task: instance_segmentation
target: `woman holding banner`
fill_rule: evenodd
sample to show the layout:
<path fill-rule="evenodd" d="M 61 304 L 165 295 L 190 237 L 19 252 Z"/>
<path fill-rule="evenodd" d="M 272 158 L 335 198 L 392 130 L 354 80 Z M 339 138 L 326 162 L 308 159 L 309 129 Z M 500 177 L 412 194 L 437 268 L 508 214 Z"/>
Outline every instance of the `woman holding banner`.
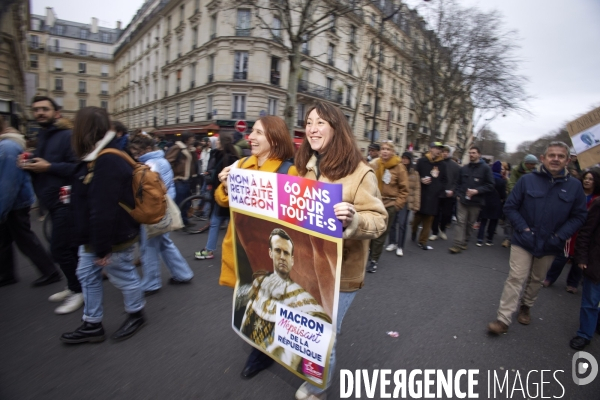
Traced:
<path fill-rule="evenodd" d="M 251 156 L 243 158 L 221 172 L 218 177 L 221 183 L 215 191 L 215 202 L 222 207 L 229 207 L 229 200 L 227 190 L 227 179 L 230 169 L 234 167 L 253 170 L 282 173 L 297 176 L 296 168 L 290 160 L 294 155 L 293 144 L 285 123 L 281 118 L 274 116 L 266 116 L 256 120 L 248 139 L 251 149 Z M 237 277 L 235 269 L 232 231 L 229 225 L 222 246 L 222 263 L 219 284 L 224 286 L 235 287 Z M 241 374 L 245 378 L 251 378 L 261 371 L 269 367 L 274 362 L 271 358 L 254 347 Z"/>
<path fill-rule="evenodd" d="M 344 258 L 341 269 L 341 278 L 337 317 L 337 333 L 340 333 L 342 320 L 357 292 L 364 285 L 365 267 L 369 251 L 370 240 L 381 236 L 386 230 L 387 213 L 380 196 L 377 178 L 372 168 L 364 161 L 346 118 L 340 109 L 327 103 L 318 103 L 308 111 L 305 119 L 306 137 L 296 155 L 295 162 L 299 175 L 306 178 L 331 183 L 339 183 L 343 185 L 343 202 L 334 205 L 336 216 L 342 223 L 344 228 L 343 241 Z M 326 399 L 326 389 L 321 389 L 305 381 L 296 393 L 296 399 Z M 330 358 L 327 387 L 330 387 L 335 370 L 335 343 Z"/>

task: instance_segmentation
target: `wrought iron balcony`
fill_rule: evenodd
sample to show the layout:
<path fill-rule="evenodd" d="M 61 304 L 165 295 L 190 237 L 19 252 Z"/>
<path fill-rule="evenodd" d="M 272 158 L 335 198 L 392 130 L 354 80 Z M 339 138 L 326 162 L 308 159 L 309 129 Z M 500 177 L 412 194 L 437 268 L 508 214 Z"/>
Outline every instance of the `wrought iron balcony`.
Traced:
<path fill-rule="evenodd" d="M 232 112 L 232 119 L 241 120 L 245 120 L 246 118 L 246 113 L 244 112 Z"/>
<path fill-rule="evenodd" d="M 330 101 L 336 102 L 342 104 L 343 102 L 343 93 L 338 91 L 309 82 L 305 80 L 298 80 L 298 92 L 303 93 L 324 99 Z"/>
<path fill-rule="evenodd" d="M 248 28 L 236 28 L 236 36 L 249 37 L 250 35 L 250 29 Z"/>
<path fill-rule="evenodd" d="M 271 74 L 270 79 L 270 83 L 274 85 L 279 86 L 280 82 L 280 75 L 279 71 L 272 71 Z"/>
<path fill-rule="evenodd" d="M 243 72 L 234 72 L 233 77 L 234 80 L 247 80 L 247 72 L 245 71 L 241 71 Z"/>

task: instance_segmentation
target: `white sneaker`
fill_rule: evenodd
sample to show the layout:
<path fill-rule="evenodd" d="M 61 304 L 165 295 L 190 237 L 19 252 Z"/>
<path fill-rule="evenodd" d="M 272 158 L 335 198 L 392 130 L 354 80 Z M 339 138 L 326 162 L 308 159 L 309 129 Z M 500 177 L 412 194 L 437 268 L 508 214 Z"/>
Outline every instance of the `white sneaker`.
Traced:
<path fill-rule="evenodd" d="M 390 244 L 384 249 L 387 251 L 392 251 L 397 249 L 397 245 L 395 244 Z"/>
<path fill-rule="evenodd" d="M 304 382 L 299 388 L 295 394 L 296 400 L 326 400 L 327 396 L 326 391 L 319 394 L 315 394 L 311 392 L 311 386 L 308 382 Z"/>
<path fill-rule="evenodd" d="M 434 241 L 439 237 L 436 235 L 431 235 L 429 238 L 430 241 Z"/>
<path fill-rule="evenodd" d="M 447 240 L 447 234 L 446 236 L 445 232 L 441 231 L 439 233 L 439 237 L 444 240 Z"/>
<path fill-rule="evenodd" d="M 67 288 L 64 288 L 66 289 L 62 291 L 54 294 L 48 298 L 48 301 L 53 302 L 61 302 L 74 293 Z"/>
<path fill-rule="evenodd" d="M 403 255 L 403 249 L 401 248 L 397 248 L 396 253 L 396 255 L 402 257 Z"/>
<path fill-rule="evenodd" d="M 55 309 L 55 314 L 67 314 L 76 311 L 84 305 L 83 293 L 73 293 L 68 296 L 65 300 L 62 305 Z"/>

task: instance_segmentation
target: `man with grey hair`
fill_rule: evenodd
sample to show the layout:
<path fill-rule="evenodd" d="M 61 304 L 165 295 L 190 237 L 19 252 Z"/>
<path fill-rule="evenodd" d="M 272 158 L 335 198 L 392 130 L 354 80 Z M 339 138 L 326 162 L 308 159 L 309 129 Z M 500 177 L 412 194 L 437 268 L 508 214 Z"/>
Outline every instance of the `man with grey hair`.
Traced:
<path fill-rule="evenodd" d="M 510 270 L 501 297 L 496 320 L 488 324 L 488 332 L 495 334 L 507 333 L 513 314 L 519 306 L 519 297 L 524 285 L 526 285 L 521 302 L 517 321 L 525 326 L 531 322 L 530 311 L 542 286 L 541 284 L 555 256 L 563 251 L 565 243 L 584 223 L 587 215 L 586 200 L 581 183 L 567 173 L 566 166 L 569 160 L 569 148 L 564 142 L 551 142 L 541 157 L 542 164 L 535 170 L 518 180 L 505 205 L 504 212 L 514 228 L 510 258 Z"/>

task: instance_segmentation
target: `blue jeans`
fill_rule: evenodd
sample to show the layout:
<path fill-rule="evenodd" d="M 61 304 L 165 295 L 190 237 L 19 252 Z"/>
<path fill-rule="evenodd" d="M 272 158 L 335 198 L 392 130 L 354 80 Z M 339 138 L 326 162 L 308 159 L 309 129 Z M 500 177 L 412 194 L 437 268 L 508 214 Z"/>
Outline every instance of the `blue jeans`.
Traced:
<path fill-rule="evenodd" d="M 546 276 L 546 280 L 551 281 L 549 282 L 554 283 L 562 273 L 563 269 L 569 260 L 564 254 L 556 256 Z M 567 279 L 567 285 L 573 287 L 577 288 L 581 280 L 582 274 L 582 270 L 575 263 L 571 258 L 571 265 Z"/>
<path fill-rule="evenodd" d="M 133 262 L 134 256 L 134 245 L 123 251 L 111 253 L 108 265 L 104 267 L 110 281 L 117 289 L 121 290 L 123 296 L 126 313 L 134 313 L 144 308 L 145 302 L 141 288 L 140 281 Z M 92 323 L 98 323 L 102 321 L 103 315 L 103 291 L 102 268 L 94 263 L 99 258 L 93 253 L 87 253 L 83 245 L 79 247 L 79 260 L 77 270 L 77 276 L 82 286 L 84 299 L 84 311 L 83 320 Z"/>
<path fill-rule="evenodd" d="M 339 335 L 341 331 L 342 322 L 345 315 L 358 292 L 354 291 L 355 292 L 339 292 L 339 300 L 337 318 L 336 334 Z M 327 388 L 331 387 L 331 382 L 335 374 L 336 356 L 335 358 L 337 339 L 336 335 L 336 340 L 333 346 L 329 362 L 329 373 L 327 379 Z M 322 394 L 326 389 L 321 389 L 309 383 L 307 390 L 313 394 Z"/>
<path fill-rule="evenodd" d="M 583 282 L 582 298 L 580 312 L 580 327 L 576 335 L 589 340 L 592 340 L 598 322 L 600 297 L 600 283 L 595 284 L 584 275 Z"/>
<path fill-rule="evenodd" d="M 140 246 L 143 276 L 141 286 L 143 291 L 150 291 L 160 289 L 162 285 L 161 283 L 160 260 L 161 258 L 168 269 L 173 279 L 180 281 L 189 281 L 194 275 L 187 262 L 184 258 L 167 233 L 148 239 L 147 240 L 145 226 L 141 224 L 141 239 Z"/>
<path fill-rule="evenodd" d="M 213 210 L 210 221 L 210 225 L 208 235 L 208 239 L 205 248 L 210 251 L 214 251 L 217 247 L 217 243 L 220 227 L 223 222 L 228 219 L 228 216 L 219 216 L 218 213 L 220 208 L 215 203 Z"/>
<path fill-rule="evenodd" d="M 176 193 L 175 201 L 178 206 L 180 205 L 182 201 L 191 195 L 190 188 L 190 182 L 181 180 L 174 180 Z M 182 217 L 184 225 L 188 224 L 187 210 L 189 209 L 189 203 L 180 208 Z"/>
<path fill-rule="evenodd" d="M 401 210 L 396 213 L 395 221 L 390 230 L 389 235 L 389 244 L 397 244 L 399 248 L 403 248 L 405 245 L 407 228 L 410 214 L 411 211 L 408 209 L 408 205 L 405 205 Z"/>

